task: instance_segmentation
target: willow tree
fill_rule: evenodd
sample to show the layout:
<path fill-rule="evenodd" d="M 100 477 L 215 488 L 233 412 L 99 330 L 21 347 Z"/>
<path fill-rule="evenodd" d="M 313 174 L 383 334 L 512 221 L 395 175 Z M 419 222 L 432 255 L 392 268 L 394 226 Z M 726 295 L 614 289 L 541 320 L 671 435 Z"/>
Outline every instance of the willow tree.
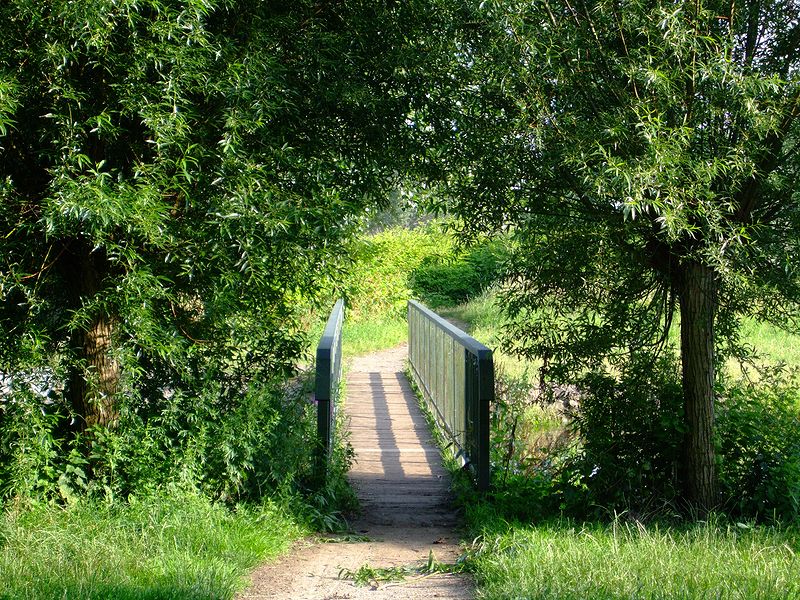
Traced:
<path fill-rule="evenodd" d="M 403 129 L 405 96 L 382 93 L 391 86 L 404 33 L 392 6 L 376 11 L 370 3 L 252 2 L 233 0 L 99 0 L 94 2 L 11 0 L 0 3 L 0 267 L 0 374 L 20 387 L 32 383 L 49 388 L 49 401 L 68 406 L 74 429 L 114 426 L 118 419 L 120 399 L 147 410 L 177 390 L 198 390 L 213 381 L 233 399 L 248 382 L 281 377 L 305 348 L 300 313 L 338 266 L 343 243 L 367 204 L 379 201 L 397 174 L 390 164 L 391 133 Z"/>
<path fill-rule="evenodd" d="M 713 428 L 718 349 L 736 341 L 737 319 L 746 313 L 796 328 L 800 231 L 798 203 L 800 86 L 800 11 L 795 0 L 729 2 L 638 0 L 624 4 L 608 0 L 546 0 L 542 2 L 492 2 L 481 2 L 460 31 L 460 52 L 454 56 L 454 78 L 462 82 L 459 95 L 449 103 L 451 118 L 429 118 L 425 136 L 451 151 L 438 154 L 427 165 L 433 176 L 448 172 L 452 209 L 463 215 L 467 230 L 510 229 L 518 245 L 505 306 L 512 320 L 510 342 L 520 353 L 545 359 L 551 375 L 567 378 L 629 351 L 661 352 L 673 315 L 679 314 L 685 433 L 682 467 L 685 498 L 705 508 L 717 503 Z"/>

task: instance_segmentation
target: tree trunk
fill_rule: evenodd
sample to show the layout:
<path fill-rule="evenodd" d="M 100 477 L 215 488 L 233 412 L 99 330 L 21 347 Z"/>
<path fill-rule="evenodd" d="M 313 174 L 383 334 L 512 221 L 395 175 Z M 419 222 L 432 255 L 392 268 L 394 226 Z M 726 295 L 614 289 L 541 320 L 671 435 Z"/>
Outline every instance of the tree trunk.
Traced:
<path fill-rule="evenodd" d="M 81 431 L 93 426 L 112 427 L 116 425 L 119 415 L 115 400 L 120 374 L 119 366 L 112 353 L 112 343 L 115 321 L 114 317 L 101 308 L 92 315 L 88 327 L 77 329 L 72 333 L 73 349 L 78 359 L 78 364 L 74 366 L 70 378 L 68 393 L 72 407 L 79 417 L 78 427 Z M 78 247 L 71 255 L 65 271 L 75 306 L 80 307 L 101 292 L 110 273 L 110 266 L 103 251 L 90 248 L 79 242 Z"/>
<path fill-rule="evenodd" d="M 87 331 L 76 331 L 74 335 L 77 348 L 80 352 L 83 364 L 74 369 L 70 386 L 70 395 L 73 408 L 82 418 L 81 430 L 96 425 L 107 427 L 114 427 L 118 420 L 118 412 L 114 396 L 116 392 L 119 379 L 119 366 L 111 354 L 111 343 L 113 332 L 113 319 L 105 314 L 94 316 Z"/>
<path fill-rule="evenodd" d="M 685 498 L 693 505 L 703 510 L 711 510 L 717 504 L 715 454 L 713 441 L 714 419 L 714 383 L 715 379 L 714 324 L 717 308 L 717 279 L 714 270 L 699 263 L 691 262 L 683 268 L 680 290 L 682 383 L 683 390 L 686 428 L 683 451 L 683 481 Z"/>

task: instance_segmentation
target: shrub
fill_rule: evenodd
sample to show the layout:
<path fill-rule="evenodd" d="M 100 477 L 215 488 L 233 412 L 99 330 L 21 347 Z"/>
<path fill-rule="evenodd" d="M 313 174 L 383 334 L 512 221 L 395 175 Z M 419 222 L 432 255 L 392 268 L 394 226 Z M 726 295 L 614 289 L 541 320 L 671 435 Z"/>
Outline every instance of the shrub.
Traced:
<path fill-rule="evenodd" d="M 491 498 L 494 508 L 505 518 L 527 521 L 564 513 L 578 517 L 603 517 L 616 510 L 648 511 L 678 497 L 677 462 L 681 439 L 682 397 L 676 360 L 670 354 L 654 362 L 643 356 L 632 356 L 618 365 L 616 370 L 588 372 L 572 386 L 549 385 L 543 390 L 537 390 L 525 377 L 517 378 L 500 373 L 496 380 L 496 398 L 492 430 L 493 490 Z"/>
<path fill-rule="evenodd" d="M 719 394 L 717 417 L 717 436 L 719 459 L 719 473 L 723 500 L 730 511 L 745 517 L 776 518 L 795 520 L 800 516 L 800 416 L 798 412 L 799 389 L 796 378 L 780 371 L 770 371 L 757 383 L 743 380 L 727 385 Z"/>
<path fill-rule="evenodd" d="M 494 500 L 500 513 L 511 518 L 528 519 L 561 512 L 578 517 L 595 517 L 628 510 L 640 515 L 672 506 L 679 496 L 678 463 L 682 440 L 682 400 L 678 364 L 670 353 L 655 362 L 635 356 L 618 366 L 618 371 L 589 372 L 576 383 L 580 393 L 580 409 L 574 412 L 570 426 L 574 435 L 568 444 L 550 444 L 537 454 L 530 446 L 530 438 L 524 434 L 525 410 L 530 411 L 529 388 L 501 376 L 493 432 L 493 456 L 496 474 Z M 738 518 L 795 521 L 800 517 L 800 388 L 797 378 L 777 370 L 764 373 L 758 381 L 723 382 L 718 389 L 716 440 L 722 509 Z"/>
<path fill-rule="evenodd" d="M 577 485 L 586 486 L 585 507 L 576 506 L 580 511 L 596 504 L 607 509 L 644 509 L 656 502 L 670 501 L 677 496 L 677 467 L 682 435 L 682 396 L 678 364 L 670 352 L 655 360 L 648 356 L 632 355 L 620 365 L 618 373 L 593 371 L 580 379 L 576 386 L 581 390 L 580 409 L 574 416 L 573 426 L 579 437 L 580 451 L 561 477 L 562 490 L 566 492 Z"/>
<path fill-rule="evenodd" d="M 252 385 L 237 395 L 225 394 L 221 385 L 209 380 L 198 397 L 181 390 L 163 390 L 160 396 L 126 399 L 118 427 L 91 429 L 78 436 L 64 434 L 60 427 L 64 417 L 35 394 L 16 394 L 0 404 L 0 480 L 6 482 L 1 494 L 6 497 L 49 498 L 70 503 L 82 495 L 126 498 L 130 494 L 145 495 L 160 488 L 169 487 L 201 492 L 211 499 L 231 502 L 243 499 L 256 499 L 279 490 L 302 490 L 312 478 L 312 456 L 308 450 L 315 442 L 314 416 L 302 385 L 287 386 L 280 384 Z"/>
<path fill-rule="evenodd" d="M 455 253 L 449 257 L 433 256 L 427 257 L 418 268 L 413 271 L 411 279 L 411 286 L 415 294 L 432 307 L 456 305 L 462 303 L 479 294 L 500 279 L 502 271 L 502 262 L 505 255 L 505 248 L 501 240 L 485 241 L 463 253 Z"/>
<path fill-rule="evenodd" d="M 348 307 L 348 320 L 355 322 L 378 318 L 397 317 L 405 314 L 407 300 L 417 298 L 432 307 L 458 304 L 480 293 L 500 278 L 505 248 L 503 240 L 485 240 L 468 250 L 459 249 L 443 221 L 434 221 L 413 229 L 393 227 L 355 241 L 350 252 L 352 262 L 345 276 L 343 291 Z"/>
<path fill-rule="evenodd" d="M 372 318 L 396 317 L 405 314 L 407 300 L 414 295 L 410 286 L 413 271 L 426 261 L 435 257 L 439 260 L 450 255 L 454 251 L 451 237 L 444 233 L 440 222 L 434 222 L 418 229 L 391 228 L 355 242 L 350 253 L 353 261 L 346 277 L 343 290 L 348 307 L 348 319 L 356 322 Z"/>

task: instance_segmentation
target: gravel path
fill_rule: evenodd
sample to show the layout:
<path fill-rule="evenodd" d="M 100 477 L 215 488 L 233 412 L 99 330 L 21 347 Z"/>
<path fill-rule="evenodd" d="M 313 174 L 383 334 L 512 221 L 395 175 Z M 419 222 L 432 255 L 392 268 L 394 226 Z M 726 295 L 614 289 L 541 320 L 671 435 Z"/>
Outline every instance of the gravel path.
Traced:
<path fill-rule="evenodd" d="M 251 587 L 239 596 L 239 600 L 294 599 L 302 600 L 379 599 L 415 600 L 425 598 L 468 599 L 474 596 L 472 581 L 465 575 L 439 574 L 424 577 L 411 576 L 401 581 L 359 587 L 351 580 L 338 578 L 343 569 L 353 572 L 366 565 L 373 568 L 409 567 L 425 565 L 430 553 L 440 562 L 453 562 L 461 553 L 454 514 L 448 503 L 448 478 L 403 371 L 408 348 L 404 345 L 393 349 L 355 358 L 348 371 L 346 413 L 356 461 L 349 475 L 361 501 L 364 514 L 351 525 L 357 535 L 330 541 L 306 540 L 296 545 L 293 552 L 275 562 L 264 565 L 253 574 Z"/>

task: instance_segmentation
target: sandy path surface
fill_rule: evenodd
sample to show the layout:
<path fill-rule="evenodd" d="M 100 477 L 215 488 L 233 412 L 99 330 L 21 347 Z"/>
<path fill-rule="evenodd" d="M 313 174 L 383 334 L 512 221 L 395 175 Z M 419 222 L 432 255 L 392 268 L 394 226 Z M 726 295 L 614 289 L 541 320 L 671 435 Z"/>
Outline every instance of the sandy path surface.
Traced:
<path fill-rule="evenodd" d="M 301 600 L 382 599 L 413 600 L 426 598 L 467 599 L 474 597 L 472 582 L 467 575 L 439 574 L 424 576 L 411 575 L 401 581 L 359 587 L 351 580 L 338 577 L 343 569 L 353 572 L 366 565 L 373 568 L 408 567 L 425 565 L 431 552 L 437 561 L 453 563 L 461 553 L 454 514 L 448 503 L 448 478 L 403 371 L 408 349 L 403 346 L 354 359 L 348 371 L 346 413 L 356 460 L 349 476 L 361 500 L 363 514 L 351 524 L 356 536 L 301 541 L 289 555 L 265 565 L 252 574 L 252 586 L 239 596 L 238 600 L 295 599 Z"/>

